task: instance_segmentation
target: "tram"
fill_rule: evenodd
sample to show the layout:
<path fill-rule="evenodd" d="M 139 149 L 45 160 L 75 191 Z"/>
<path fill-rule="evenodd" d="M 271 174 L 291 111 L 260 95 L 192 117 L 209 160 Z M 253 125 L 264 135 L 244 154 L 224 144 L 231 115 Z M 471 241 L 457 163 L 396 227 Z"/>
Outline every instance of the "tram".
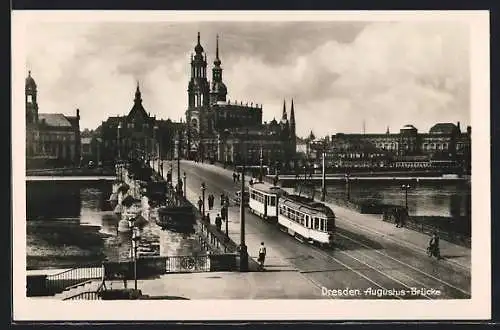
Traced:
<path fill-rule="evenodd" d="M 260 217 L 265 219 L 276 220 L 277 222 L 278 212 L 278 202 L 279 196 L 284 194 L 285 192 L 278 187 L 271 187 L 262 183 L 256 183 L 249 186 L 249 202 L 248 204 L 251 212 L 256 214 Z"/>
<path fill-rule="evenodd" d="M 251 212 L 256 214 L 262 218 L 267 219 L 274 222 L 284 231 L 300 240 L 319 245 L 323 247 L 330 247 L 334 244 L 335 221 L 335 214 L 330 208 L 322 203 L 313 200 L 309 198 L 287 193 L 278 187 L 271 187 L 261 183 L 257 183 L 249 187 L 249 208 Z"/>

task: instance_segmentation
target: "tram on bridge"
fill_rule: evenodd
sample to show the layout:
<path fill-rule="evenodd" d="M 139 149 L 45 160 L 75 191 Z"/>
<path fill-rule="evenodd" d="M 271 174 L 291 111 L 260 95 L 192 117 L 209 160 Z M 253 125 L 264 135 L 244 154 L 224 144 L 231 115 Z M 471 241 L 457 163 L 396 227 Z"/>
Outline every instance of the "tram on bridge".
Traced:
<path fill-rule="evenodd" d="M 261 183 L 255 183 L 249 187 L 249 208 L 251 212 L 264 219 L 274 222 L 284 231 L 300 240 L 304 241 L 324 247 L 332 247 L 334 243 L 335 221 L 335 214 L 332 209 L 322 203 L 318 202 L 306 197 L 287 193 L 279 187 L 274 187 Z"/>

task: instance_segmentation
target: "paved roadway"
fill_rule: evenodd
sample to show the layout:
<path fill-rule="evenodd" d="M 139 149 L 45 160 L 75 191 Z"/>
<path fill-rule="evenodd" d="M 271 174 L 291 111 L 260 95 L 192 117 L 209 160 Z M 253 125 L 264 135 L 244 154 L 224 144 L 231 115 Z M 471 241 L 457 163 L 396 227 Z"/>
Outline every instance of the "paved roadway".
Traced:
<path fill-rule="evenodd" d="M 341 218 L 337 221 L 336 246 L 333 250 L 324 250 L 299 241 L 281 231 L 275 226 L 246 210 L 246 233 L 258 233 L 254 239 L 264 240 L 269 251 L 288 263 L 317 286 L 332 289 L 359 289 L 361 294 L 344 298 L 364 299 L 376 299 L 375 290 L 387 290 L 404 291 L 406 295 L 395 297 L 401 299 L 470 299 L 470 274 L 464 270 L 453 268 L 448 264 L 437 261 L 421 253 L 399 245 L 373 233 L 361 232 L 356 228 L 344 223 Z M 230 173 L 211 165 L 196 164 L 185 160 L 181 164 L 181 172 L 186 172 L 188 191 L 200 191 L 201 182 L 205 182 L 207 187 L 206 196 L 210 193 L 216 195 L 216 206 L 219 202 L 219 197 L 222 192 L 231 194 L 238 190 L 239 184 L 234 184 Z M 232 226 L 239 221 L 239 211 L 237 206 L 231 206 L 229 212 Z M 423 294 L 411 293 L 411 289 L 439 290 L 439 294 L 428 292 Z M 388 294 L 382 298 L 395 299 Z M 176 168 L 174 164 L 174 179 L 176 179 Z M 165 163 L 165 174 L 168 169 Z M 252 255 L 256 252 L 248 251 Z M 365 291 L 371 289 L 373 293 Z"/>

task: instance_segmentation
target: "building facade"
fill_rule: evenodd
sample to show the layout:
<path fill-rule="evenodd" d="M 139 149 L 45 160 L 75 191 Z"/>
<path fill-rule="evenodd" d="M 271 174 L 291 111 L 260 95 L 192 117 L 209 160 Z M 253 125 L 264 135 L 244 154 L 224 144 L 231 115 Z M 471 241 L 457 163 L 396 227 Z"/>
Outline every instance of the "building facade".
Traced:
<path fill-rule="evenodd" d="M 104 120 L 97 130 L 100 136 L 99 152 L 97 161 L 109 164 L 113 163 L 120 159 L 125 159 L 138 158 L 149 159 L 160 156 L 164 159 L 173 158 L 174 134 L 179 128 L 177 123 L 174 123 L 170 120 L 160 120 L 146 111 L 142 103 L 142 95 L 138 82 L 132 107 L 126 116 L 109 117 L 105 122 Z"/>
<path fill-rule="evenodd" d="M 288 119 L 285 103 L 281 122 L 274 120 L 269 123 L 263 123 L 263 105 L 245 102 L 231 101 L 227 99 L 228 90 L 223 80 L 223 71 L 219 54 L 219 40 L 217 35 L 215 58 L 213 63 L 211 83 L 207 77 L 207 58 L 198 33 L 197 43 L 191 56 L 191 75 L 188 85 L 188 106 L 186 112 L 186 141 L 185 156 L 192 159 L 210 160 L 231 163 L 240 163 L 244 161 L 248 164 L 256 164 L 261 162 L 272 165 L 279 163 L 283 166 L 293 166 L 296 148 L 295 119 L 293 100 L 291 106 L 290 119 Z"/>
<path fill-rule="evenodd" d="M 31 74 L 30 70 L 25 81 L 25 101 L 26 123 L 26 168 L 46 168 L 64 166 L 79 166 L 81 159 L 81 142 L 79 122 L 80 120 L 80 113 L 78 108 L 76 111 L 76 116 L 67 116 L 62 114 L 52 113 L 39 113 L 39 108 L 37 100 L 37 85 Z"/>
<path fill-rule="evenodd" d="M 470 172 L 471 151 L 471 129 L 469 125 L 465 132 L 461 131 L 460 123 L 437 123 L 426 133 L 421 133 L 412 125 L 406 125 L 400 129 L 399 133 L 390 133 L 388 129 L 385 134 L 340 134 L 332 135 L 327 144 L 318 140 L 311 142 L 309 159 L 318 161 L 321 157 L 323 150 L 326 152 L 328 165 L 332 167 L 349 168 L 407 168 L 411 169 L 446 168 L 460 169 L 466 172 Z"/>

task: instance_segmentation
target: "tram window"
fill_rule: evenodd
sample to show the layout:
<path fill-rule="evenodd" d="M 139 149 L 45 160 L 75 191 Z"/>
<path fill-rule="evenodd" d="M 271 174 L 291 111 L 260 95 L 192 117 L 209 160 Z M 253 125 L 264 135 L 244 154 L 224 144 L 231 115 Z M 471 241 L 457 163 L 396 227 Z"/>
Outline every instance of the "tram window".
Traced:
<path fill-rule="evenodd" d="M 324 231 L 324 221 L 325 223 L 324 219 L 320 218 L 320 226 L 319 230 L 322 231 Z"/>
<path fill-rule="evenodd" d="M 326 230 L 329 231 L 329 232 L 334 230 L 335 221 L 334 218 L 329 218 L 325 221 L 327 221 L 326 226 Z"/>
<path fill-rule="evenodd" d="M 314 229 L 319 229 L 319 220 L 316 216 L 314 219 Z"/>
<path fill-rule="evenodd" d="M 270 204 L 271 206 L 275 206 L 276 204 L 276 197 L 272 196 L 270 198 Z"/>
<path fill-rule="evenodd" d="M 309 218 L 310 217 L 306 215 L 305 217 L 306 221 L 306 227 L 309 228 L 310 228 Z"/>

